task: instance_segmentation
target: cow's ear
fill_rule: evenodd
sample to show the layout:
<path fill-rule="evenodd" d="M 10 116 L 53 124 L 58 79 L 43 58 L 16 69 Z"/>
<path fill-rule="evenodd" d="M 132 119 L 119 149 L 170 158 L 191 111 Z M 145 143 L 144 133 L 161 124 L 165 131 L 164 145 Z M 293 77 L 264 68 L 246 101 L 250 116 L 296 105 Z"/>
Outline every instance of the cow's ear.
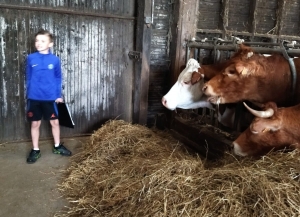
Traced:
<path fill-rule="evenodd" d="M 251 131 L 253 132 L 253 131 L 258 133 L 275 132 L 281 129 L 281 124 L 280 119 L 263 119 L 265 120 L 259 119 L 259 121 L 252 123 L 250 126 Z"/>
<path fill-rule="evenodd" d="M 236 71 L 241 75 L 244 76 L 249 74 L 250 72 L 249 67 L 246 66 L 242 64 L 238 64 L 234 67 L 236 67 Z"/>
<path fill-rule="evenodd" d="M 253 56 L 254 53 L 251 51 L 247 53 L 247 59 Z"/>
<path fill-rule="evenodd" d="M 275 124 L 271 124 L 266 126 L 266 128 L 261 132 L 267 132 L 272 131 L 270 132 L 275 132 L 279 130 L 280 130 L 281 126 L 276 123 Z"/>
<path fill-rule="evenodd" d="M 203 75 L 199 73 L 194 71 L 192 74 L 191 80 L 191 84 L 193 85 L 200 81 L 203 77 Z"/>
<path fill-rule="evenodd" d="M 275 132 L 280 130 L 282 126 L 282 120 L 281 118 L 283 117 L 277 117 L 277 118 L 270 120 L 270 121 L 267 126 L 270 130 L 270 131 Z"/>

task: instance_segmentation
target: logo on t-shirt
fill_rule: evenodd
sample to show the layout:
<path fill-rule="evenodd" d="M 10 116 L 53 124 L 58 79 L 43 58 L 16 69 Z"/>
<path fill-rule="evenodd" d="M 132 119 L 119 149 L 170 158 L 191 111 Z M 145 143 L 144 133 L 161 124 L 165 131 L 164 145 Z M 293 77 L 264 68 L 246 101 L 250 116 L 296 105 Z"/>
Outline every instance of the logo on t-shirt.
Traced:
<path fill-rule="evenodd" d="M 54 67 L 54 65 L 53 64 L 49 64 L 48 67 L 48 69 L 53 69 Z"/>

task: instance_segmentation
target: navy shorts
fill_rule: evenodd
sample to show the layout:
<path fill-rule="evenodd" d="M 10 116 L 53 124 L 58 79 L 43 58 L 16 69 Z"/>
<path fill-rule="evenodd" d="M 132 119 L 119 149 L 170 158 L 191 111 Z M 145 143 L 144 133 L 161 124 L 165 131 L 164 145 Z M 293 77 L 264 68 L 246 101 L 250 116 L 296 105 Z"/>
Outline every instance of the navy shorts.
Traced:
<path fill-rule="evenodd" d="M 30 121 L 38 121 L 42 119 L 42 118 L 45 120 L 53 120 L 58 119 L 58 114 L 57 103 L 56 105 L 55 101 L 40 101 L 27 99 L 27 119 Z"/>

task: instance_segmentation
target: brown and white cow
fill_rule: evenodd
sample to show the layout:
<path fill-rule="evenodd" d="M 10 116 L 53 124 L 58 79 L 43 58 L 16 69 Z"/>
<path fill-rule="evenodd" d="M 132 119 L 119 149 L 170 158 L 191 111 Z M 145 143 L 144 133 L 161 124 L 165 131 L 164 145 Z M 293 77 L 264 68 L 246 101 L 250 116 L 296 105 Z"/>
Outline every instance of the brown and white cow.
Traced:
<path fill-rule="evenodd" d="M 265 104 L 265 111 L 258 111 L 250 108 L 244 103 L 246 107 L 256 118 L 252 122 L 250 126 L 243 132 L 239 136 L 233 143 L 234 147 L 234 154 L 241 156 L 260 156 L 266 154 L 272 150 L 278 150 L 286 148 L 291 149 L 300 148 L 300 104 L 290 107 L 285 107 L 277 108 L 277 105 L 273 102 L 269 102 Z"/>
<path fill-rule="evenodd" d="M 213 108 L 212 103 L 208 102 L 207 97 L 203 94 L 202 90 L 204 83 L 204 79 L 210 79 L 221 71 L 224 66 L 225 62 L 216 64 L 208 65 L 204 65 L 200 67 L 200 65 L 197 60 L 192 58 L 188 60 L 188 61 L 184 70 L 180 74 L 176 83 L 174 84 L 166 95 L 162 97 L 162 104 L 170 110 L 175 110 L 176 108 L 189 109 L 203 108 L 206 107 L 211 109 Z M 235 108 L 231 106 L 223 110 L 224 111 L 219 110 L 218 119 L 219 122 L 228 127 L 233 127 Z"/>
<path fill-rule="evenodd" d="M 189 109 L 194 109 L 202 107 L 212 108 L 212 104 L 207 101 L 207 97 L 203 95 L 202 88 L 204 84 L 204 75 L 199 72 L 200 66 L 197 60 L 192 58 L 188 60 L 188 61 L 184 70 L 180 74 L 176 83 L 174 84 L 166 95 L 162 97 L 162 104 L 167 108 L 171 110 L 175 110 L 176 108 Z M 193 74 L 199 74 L 194 76 Z"/>
<path fill-rule="evenodd" d="M 213 103 L 235 103 L 247 100 L 252 102 L 263 103 L 271 101 L 275 102 L 280 106 L 285 106 L 294 105 L 300 102 L 300 58 L 295 58 L 294 62 L 297 73 L 297 77 L 295 95 L 298 96 L 296 100 L 291 103 L 292 82 L 292 78 L 288 61 L 281 54 L 274 54 L 266 57 L 266 56 L 255 53 L 250 47 L 241 44 L 239 49 L 227 63 L 228 65 L 218 74 L 211 79 L 204 85 L 203 90 L 204 94 L 208 96 L 208 100 Z"/>

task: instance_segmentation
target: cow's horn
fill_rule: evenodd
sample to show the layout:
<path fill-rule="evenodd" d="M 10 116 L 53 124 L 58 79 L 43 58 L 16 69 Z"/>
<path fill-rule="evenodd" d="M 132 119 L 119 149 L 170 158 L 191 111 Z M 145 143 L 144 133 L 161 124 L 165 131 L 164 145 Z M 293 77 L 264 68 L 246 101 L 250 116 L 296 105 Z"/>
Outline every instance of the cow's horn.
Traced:
<path fill-rule="evenodd" d="M 265 111 L 258 111 L 251 108 L 244 102 L 243 101 L 244 106 L 248 109 L 250 113 L 252 113 L 254 116 L 263 118 L 267 118 L 271 117 L 274 113 L 274 110 L 271 108 L 270 108 Z"/>

